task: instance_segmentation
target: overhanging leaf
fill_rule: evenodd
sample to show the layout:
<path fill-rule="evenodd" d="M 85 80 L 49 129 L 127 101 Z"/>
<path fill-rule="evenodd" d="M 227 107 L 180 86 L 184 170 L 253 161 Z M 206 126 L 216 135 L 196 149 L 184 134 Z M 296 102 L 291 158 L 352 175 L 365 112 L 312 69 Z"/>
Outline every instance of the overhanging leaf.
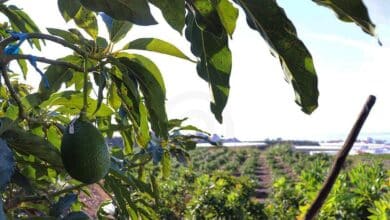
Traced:
<path fill-rule="evenodd" d="M 318 4 L 330 8 L 335 12 L 340 20 L 347 22 L 353 22 L 362 28 L 363 31 L 375 37 L 375 26 L 371 20 L 367 8 L 362 0 L 312 0 Z"/>
<path fill-rule="evenodd" d="M 197 71 L 199 76 L 203 79 L 208 82 L 211 89 L 212 95 L 211 110 L 218 121 L 222 124 L 222 112 L 227 102 L 230 87 L 229 85 L 229 81 L 232 65 L 232 57 L 230 49 L 228 47 L 228 38 L 226 32 L 223 32 L 222 36 L 218 37 L 198 27 L 193 16 L 190 12 L 186 19 L 186 28 L 185 33 L 187 40 L 191 42 L 191 50 L 194 55 L 200 58 L 200 60 L 197 65 Z"/>
<path fill-rule="evenodd" d="M 14 172 L 15 164 L 15 162 L 12 151 L 8 148 L 7 142 L 0 138 L 0 187 L 0 191 L 1 193 L 9 182 Z"/>
<path fill-rule="evenodd" d="M 298 37 L 295 28 L 292 23 L 287 17 L 283 9 L 278 6 L 275 0 L 265 0 L 261 1 L 251 0 L 235 0 L 244 10 L 246 14 L 248 23 L 251 28 L 257 30 L 272 49 L 274 53 L 278 55 L 280 61 L 288 82 L 292 83 L 295 93 L 295 97 L 296 103 L 300 105 L 305 113 L 309 114 L 317 108 L 318 104 L 318 98 L 319 94 L 317 86 L 317 77 L 312 58 L 310 53 L 303 43 Z"/>
<path fill-rule="evenodd" d="M 157 67 L 152 61 L 145 57 L 140 55 L 134 54 L 121 53 L 116 56 L 122 64 L 126 66 L 130 74 L 138 80 L 141 91 L 144 95 L 145 103 L 149 113 L 150 117 L 150 121 L 153 129 L 159 137 L 167 138 L 167 117 L 165 107 L 165 87 L 163 79 L 161 73 Z"/>
<path fill-rule="evenodd" d="M 185 1 L 181 0 L 147 0 L 150 2 L 161 10 L 163 16 L 169 25 L 180 33 L 181 33 L 183 28 L 185 24 Z"/>
<path fill-rule="evenodd" d="M 81 4 L 93 11 L 99 12 L 103 12 L 114 18 L 118 20 L 126 20 L 135 24 L 142 25 L 152 25 L 157 23 L 151 14 L 149 6 L 146 0 L 102 0 L 98 1 L 90 0 L 80 0 Z"/>
<path fill-rule="evenodd" d="M 189 9 L 190 8 L 193 15 L 195 17 L 196 23 L 201 30 L 209 32 L 216 36 L 220 36 L 223 35 L 224 29 L 224 28 L 220 20 L 218 13 L 216 9 L 216 1 L 212 0 L 198 0 L 194 1 L 187 1 L 188 5 Z"/>
<path fill-rule="evenodd" d="M 229 36 L 232 37 L 234 31 L 236 26 L 236 22 L 239 14 L 237 7 L 236 9 L 231 2 L 227 0 L 219 0 L 216 6 L 216 10 L 219 16 L 221 22 Z"/>
<path fill-rule="evenodd" d="M 1 12 L 6 16 L 7 16 L 11 24 L 13 31 L 19 32 L 30 33 L 39 33 L 40 31 L 38 27 L 28 15 L 22 10 L 13 5 L 5 6 L 7 5 L 1 4 L 0 5 L 0 12 Z M 38 39 L 32 39 L 27 41 L 31 42 L 40 51 L 41 47 Z"/>
<path fill-rule="evenodd" d="M 98 91 L 97 104 L 96 108 L 93 114 L 94 114 L 100 109 L 103 99 L 103 90 L 105 89 L 106 85 L 106 73 L 104 72 L 99 73 L 95 72 L 94 75 L 95 83 L 98 87 Z"/>
<path fill-rule="evenodd" d="M 111 17 L 104 13 L 102 13 L 100 14 L 103 19 L 104 23 L 105 23 L 109 33 L 110 40 L 115 43 L 119 41 L 124 38 L 131 28 L 132 27 L 132 23 L 127 21 L 122 21 L 111 18 Z"/>
<path fill-rule="evenodd" d="M 85 30 L 92 38 L 96 39 L 96 38 L 98 34 L 98 27 L 96 18 L 93 12 L 92 12 L 81 5 L 80 1 L 78 0 L 58 0 L 58 6 L 61 13 L 63 17 L 66 22 L 73 19 L 77 26 Z"/>
<path fill-rule="evenodd" d="M 123 50 L 129 49 L 133 49 L 151 51 L 173 56 L 184 59 L 194 62 L 175 46 L 172 44 L 166 41 L 160 39 L 154 38 L 140 38 L 130 42 L 123 47 Z"/>

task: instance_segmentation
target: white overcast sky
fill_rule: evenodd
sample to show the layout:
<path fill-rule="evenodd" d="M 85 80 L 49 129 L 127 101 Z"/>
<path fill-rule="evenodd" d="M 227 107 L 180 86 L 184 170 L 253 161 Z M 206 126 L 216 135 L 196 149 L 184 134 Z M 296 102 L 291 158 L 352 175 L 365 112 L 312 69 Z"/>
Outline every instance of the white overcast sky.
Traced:
<path fill-rule="evenodd" d="M 168 56 L 145 53 L 157 63 L 164 77 L 167 89 L 167 107 L 169 118 L 178 118 L 189 117 L 188 122 L 208 131 L 227 137 L 236 137 L 242 140 L 255 140 L 280 137 L 285 138 L 321 140 L 329 138 L 344 138 L 348 133 L 368 95 L 372 94 L 377 96 L 377 102 L 363 129 L 361 134 L 372 135 L 383 134 L 389 137 L 390 131 L 389 115 L 390 111 L 390 77 L 389 73 L 390 53 L 390 5 L 387 0 L 365 0 L 372 18 L 377 27 L 377 33 L 383 44 L 382 48 L 377 44 L 376 39 L 364 33 L 355 25 L 340 22 L 331 11 L 306 0 L 279 0 L 278 3 L 285 8 L 287 14 L 296 26 L 299 36 L 304 42 L 312 54 L 318 74 L 320 95 L 318 109 L 310 116 L 303 113 L 295 103 L 292 87 L 284 81 L 284 76 L 277 59 L 271 56 L 268 47 L 258 33 L 248 28 L 242 10 L 240 14 L 236 31 L 230 44 L 233 55 L 233 69 L 231 77 L 231 88 L 229 100 L 223 115 L 225 121 L 221 126 L 214 118 L 209 109 L 210 98 L 208 85 L 197 76 L 194 64 Z M 72 22 L 66 25 L 58 11 L 56 1 L 50 0 L 12 0 L 8 2 L 25 9 L 38 24 L 43 31 L 45 27 L 65 28 L 72 27 Z M 160 12 L 154 8 L 153 14 L 161 24 L 150 27 L 134 27 L 122 43 L 141 37 L 157 37 L 173 43 L 187 54 L 191 56 L 189 43 L 162 20 Z M 52 58 L 60 57 L 69 53 L 69 51 L 49 43 L 47 47 L 42 53 L 32 52 L 26 48 L 27 52 Z M 37 84 L 41 78 L 32 69 L 28 76 L 28 81 Z M 100 35 L 105 36 L 105 28 L 101 26 Z"/>

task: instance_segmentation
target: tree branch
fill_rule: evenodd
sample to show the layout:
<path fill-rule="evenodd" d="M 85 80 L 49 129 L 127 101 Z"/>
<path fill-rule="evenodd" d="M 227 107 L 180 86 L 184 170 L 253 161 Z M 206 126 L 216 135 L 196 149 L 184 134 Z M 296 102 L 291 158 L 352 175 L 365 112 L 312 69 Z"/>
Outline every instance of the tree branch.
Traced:
<path fill-rule="evenodd" d="M 54 36 L 46 34 L 40 33 L 26 33 L 26 39 L 41 39 L 51 41 L 59 44 L 63 46 L 71 49 L 84 57 L 90 57 L 89 55 L 89 53 L 82 49 L 66 41 L 61 38 Z M 11 36 L 12 37 L 9 37 L 0 42 L 0 50 L 3 51 L 6 46 L 11 43 L 19 39 L 17 39 Z M 95 58 L 93 57 L 91 57 L 91 58 Z"/>
<path fill-rule="evenodd" d="M 332 168 L 328 176 L 316 198 L 310 207 L 305 216 L 304 220 L 310 220 L 315 217 L 322 206 L 333 186 L 341 170 L 350 150 L 352 147 L 365 121 L 369 114 L 371 109 L 375 103 L 375 96 L 370 95 L 367 100 L 359 116 L 345 142 L 342 148 L 338 154 L 335 160 Z"/>
<path fill-rule="evenodd" d="M 65 62 L 66 61 L 54 60 L 43 57 L 40 57 L 34 56 L 38 62 L 46 63 L 47 64 L 65 66 L 71 68 L 77 71 L 82 72 L 84 71 L 84 68 L 71 63 Z M 7 63 L 12 60 L 18 60 L 23 59 L 27 60 L 29 59 L 31 55 L 19 54 L 15 55 L 10 55 L 2 56 L 4 57 L 2 59 L 4 63 Z M 99 64 L 98 66 L 87 69 L 88 72 L 97 70 L 98 68 L 99 70 Z"/>
<path fill-rule="evenodd" d="M 6 203 L 6 209 L 11 209 L 19 204 L 23 202 L 32 202 L 36 201 L 47 200 L 52 197 L 58 196 L 65 193 L 71 192 L 75 190 L 77 190 L 83 187 L 89 185 L 84 183 L 82 184 L 81 184 L 69 187 L 62 190 L 58 191 L 45 195 L 32 195 L 20 197 L 16 197 Z"/>
<path fill-rule="evenodd" d="M 20 98 L 18 94 L 12 85 L 8 76 L 7 70 L 7 66 L 2 63 L 0 67 L 1 69 L 2 75 L 4 79 L 6 86 L 8 89 L 12 97 L 15 101 L 18 107 L 19 114 L 19 118 L 22 119 L 23 119 L 27 118 L 27 114 L 26 116 L 23 105 Z"/>

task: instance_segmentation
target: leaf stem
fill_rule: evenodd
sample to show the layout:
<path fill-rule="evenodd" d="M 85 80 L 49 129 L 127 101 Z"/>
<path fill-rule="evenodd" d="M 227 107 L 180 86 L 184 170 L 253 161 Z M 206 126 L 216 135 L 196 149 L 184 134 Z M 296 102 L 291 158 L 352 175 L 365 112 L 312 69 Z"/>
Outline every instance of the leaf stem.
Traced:
<path fill-rule="evenodd" d="M 88 101 L 88 72 L 86 68 L 86 62 L 87 62 L 86 58 L 84 58 L 83 65 L 84 80 L 83 93 L 83 106 L 81 110 L 80 115 L 81 119 L 87 119 L 87 115 Z"/>

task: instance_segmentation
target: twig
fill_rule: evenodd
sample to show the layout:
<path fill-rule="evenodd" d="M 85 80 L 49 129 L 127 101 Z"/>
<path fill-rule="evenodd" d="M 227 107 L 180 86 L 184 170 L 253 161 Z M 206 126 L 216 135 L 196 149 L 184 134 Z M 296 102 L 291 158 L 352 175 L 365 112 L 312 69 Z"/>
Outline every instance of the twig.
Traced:
<path fill-rule="evenodd" d="M 83 61 L 83 71 L 84 77 L 83 94 L 83 106 L 80 113 L 81 119 L 86 119 L 87 117 L 88 99 L 88 72 L 86 68 L 86 57 Z"/>
<path fill-rule="evenodd" d="M 0 68 L 1 68 L 2 75 L 4 79 L 6 86 L 11 94 L 12 97 L 15 101 L 18 107 L 19 114 L 19 118 L 22 119 L 28 118 L 27 117 L 25 113 L 23 105 L 19 96 L 12 85 L 8 76 L 7 69 L 6 65 L 2 64 L 1 64 Z"/>
<path fill-rule="evenodd" d="M 31 202 L 44 200 L 48 200 L 48 199 L 59 195 L 77 190 L 83 187 L 89 185 L 84 183 L 82 184 L 81 184 L 69 187 L 62 190 L 51 193 L 47 195 L 38 195 L 30 196 L 32 195 L 20 197 L 16 197 L 13 199 L 8 201 L 6 207 L 4 208 L 8 209 L 12 209 L 12 208 L 17 206 L 19 203 L 24 202 Z"/>
<path fill-rule="evenodd" d="M 345 142 L 342 148 L 338 154 L 333 164 L 333 166 L 328 176 L 316 198 L 310 207 L 305 216 L 304 220 L 310 220 L 314 218 L 322 206 L 333 186 L 341 170 L 350 150 L 355 142 L 358 135 L 376 100 L 375 96 L 370 95 L 367 100 L 359 116 Z"/>

